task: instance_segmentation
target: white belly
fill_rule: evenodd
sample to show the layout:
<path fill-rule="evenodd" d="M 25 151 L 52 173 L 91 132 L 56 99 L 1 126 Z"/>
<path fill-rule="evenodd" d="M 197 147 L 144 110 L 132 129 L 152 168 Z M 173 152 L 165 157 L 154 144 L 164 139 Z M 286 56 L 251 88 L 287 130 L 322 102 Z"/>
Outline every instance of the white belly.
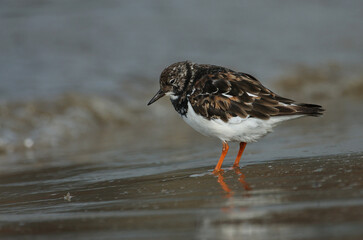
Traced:
<path fill-rule="evenodd" d="M 216 137 L 224 141 L 252 142 L 258 141 L 257 140 L 272 131 L 272 128 L 277 125 L 277 123 L 287 120 L 297 118 L 302 116 L 300 115 L 296 116 L 286 116 L 272 117 L 267 120 L 261 120 L 261 119 L 246 117 L 248 118 L 233 117 L 227 122 L 223 122 L 222 120 L 218 119 L 209 120 L 201 116 L 196 114 L 188 101 L 188 111 L 186 115 L 187 116 L 183 116 L 184 121 L 197 131 L 204 135 Z"/>

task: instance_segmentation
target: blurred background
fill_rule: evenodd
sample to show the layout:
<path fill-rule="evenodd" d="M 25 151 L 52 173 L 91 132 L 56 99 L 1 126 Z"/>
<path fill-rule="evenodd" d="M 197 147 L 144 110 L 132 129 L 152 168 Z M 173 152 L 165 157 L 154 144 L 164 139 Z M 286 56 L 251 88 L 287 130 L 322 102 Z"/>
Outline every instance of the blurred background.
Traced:
<path fill-rule="evenodd" d="M 357 0 L 288 0 L 226 1 L 150 0 L 0 0 L 0 238 L 19 239 L 190 239 L 362 239 L 363 187 L 362 170 L 363 116 L 363 0 Z M 284 123 L 257 143 L 248 144 L 241 162 L 241 169 L 230 169 L 238 150 L 238 144 L 232 143 L 223 166 L 225 171 L 216 176 L 211 173 L 221 152 L 220 140 L 202 136 L 184 123 L 166 97 L 150 106 L 146 105 L 159 88 L 159 75 L 167 65 L 184 60 L 223 66 L 253 75 L 274 92 L 297 101 L 322 105 L 327 111 L 319 118 L 308 117 Z"/>
<path fill-rule="evenodd" d="M 357 131 L 346 129 L 353 123 L 362 122 L 356 106 L 361 107 L 363 88 L 362 68 L 363 58 L 362 0 L 340 1 L 286 1 L 282 0 L 266 1 L 156 1 L 37 0 L 0 0 L 0 155 L 6 159 L 17 154 L 26 152 L 33 159 L 41 152 L 76 152 L 102 148 L 109 146 L 136 150 L 148 146 L 182 147 L 189 143 L 205 144 L 216 146 L 216 140 L 202 137 L 183 122 L 176 113 L 166 98 L 149 107 L 145 105 L 159 88 L 159 73 L 170 64 L 182 60 L 219 65 L 252 74 L 275 92 L 298 101 L 321 104 L 328 110 L 324 120 L 308 120 L 306 126 L 327 124 L 330 128 L 326 138 L 343 134 L 350 140 Z M 310 131 L 300 127 L 305 120 L 301 120 L 291 127 L 287 134 Z M 348 141 L 339 151 L 354 151 L 357 146 Z M 343 102 L 355 107 L 347 109 Z M 320 154 L 321 148 L 311 154 Z M 354 121 L 349 112 L 354 112 Z M 254 152 L 262 146 L 256 145 Z"/>

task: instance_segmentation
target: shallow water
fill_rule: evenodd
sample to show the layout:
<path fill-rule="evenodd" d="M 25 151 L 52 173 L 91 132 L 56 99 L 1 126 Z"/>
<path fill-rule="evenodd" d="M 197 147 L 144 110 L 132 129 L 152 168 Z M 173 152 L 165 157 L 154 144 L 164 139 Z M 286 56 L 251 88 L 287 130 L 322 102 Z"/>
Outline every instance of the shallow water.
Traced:
<path fill-rule="evenodd" d="M 76 164 L 65 167 L 57 167 L 0 176 L 0 183 L 0 235 L 8 239 L 23 239 L 30 236 L 37 239 L 63 239 L 70 236 L 80 239 L 168 239 L 173 238 L 208 239 L 360 239 L 363 233 L 363 181 L 362 154 L 351 154 L 320 157 L 277 160 L 247 165 L 238 170 L 227 169 L 220 175 L 216 176 L 211 173 L 212 166 L 193 168 L 180 168 L 172 171 L 163 169 L 164 163 L 151 164 L 158 172 L 144 172 L 148 165 L 132 163 L 127 166 L 117 161 L 88 164 Z M 66 198 L 69 191 L 70 197 Z"/>

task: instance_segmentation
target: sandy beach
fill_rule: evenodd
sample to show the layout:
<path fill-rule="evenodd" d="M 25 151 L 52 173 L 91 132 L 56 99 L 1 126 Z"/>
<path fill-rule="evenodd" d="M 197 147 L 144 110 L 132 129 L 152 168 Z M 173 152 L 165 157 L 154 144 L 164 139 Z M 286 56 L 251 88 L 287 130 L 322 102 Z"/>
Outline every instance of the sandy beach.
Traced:
<path fill-rule="evenodd" d="M 345 154 L 320 157 L 285 159 L 247 165 L 238 170 L 226 169 L 222 175 L 216 176 L 211 173 L 211 166 L 162 172 L 145 176 L 131 177 L 119 175 L 126 168 L 121 164 L 80 164 L 75 166 L 48 168 L 42 170 L 25 172 L 1 177 L 0 190 L 2 194 L 0 203 L 1 221 L 0 235 L 5 239 L 24 239 L 24 235 L 37 239 L 63 239 L 74 235 L 79 239 L 152 239 L 239 239 L 243 238 L 264 239 L 360 239 L 363 233 L 361 226 L 363 217 L 363 170 L 362 166 L 363 154 Z M 133 166 L 134 170 L 143 171 L 143 166 Z M 152 166 L 162 168 L 161 164 Z"/>

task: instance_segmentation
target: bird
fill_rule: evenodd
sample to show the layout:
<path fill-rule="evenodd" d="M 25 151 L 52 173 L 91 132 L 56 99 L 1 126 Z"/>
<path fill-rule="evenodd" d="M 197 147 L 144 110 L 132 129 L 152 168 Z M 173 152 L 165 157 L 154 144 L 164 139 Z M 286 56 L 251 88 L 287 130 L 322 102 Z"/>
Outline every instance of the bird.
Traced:
<path fill-rule="evenodd" d="M 252 75 L 242 72 L 238 72 L 225 67 L 207 64 L 200 64 L 189 61 L 180 61 L 172 64 L 165 68 L 160 75 L 160 88 L 147 104 L 148 106 L 164 96 L 169 96 L 172 104 L 176 110 L 187 124 L 200 133 L 204 135 L 219 138 L 222 142 L 222 152 L 217 164 L 213 172 L 218 173 L 222 171 L 221 167 L 229 148 L 228 142 L 239 142 L 239 150 L 233 166 L 238 169 L 241 157 L 246 147 L 247 143 L 255 142 L 259 139 L 272 131 L 273 127 L 284 121 L 299 118 L 305 116 L 321 116 L 324 110 L 320 105 L 315 104 L 299 103 L 291 99 L 278 95 L 266 87 Z"/>

